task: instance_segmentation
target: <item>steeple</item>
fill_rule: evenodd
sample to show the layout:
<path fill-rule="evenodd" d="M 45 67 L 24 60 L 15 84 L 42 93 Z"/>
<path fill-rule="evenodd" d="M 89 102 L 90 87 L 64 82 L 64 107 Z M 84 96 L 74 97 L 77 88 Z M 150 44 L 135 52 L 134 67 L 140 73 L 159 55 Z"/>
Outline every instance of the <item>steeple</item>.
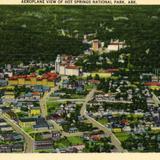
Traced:
<path fill-rule="evenodd" d="M 55 63 L 55 72 L 58 73 L 59 73 L 60 69 L 60 65 L 61 59 L 60 55 L 57 55 L 57 57 Z"/>

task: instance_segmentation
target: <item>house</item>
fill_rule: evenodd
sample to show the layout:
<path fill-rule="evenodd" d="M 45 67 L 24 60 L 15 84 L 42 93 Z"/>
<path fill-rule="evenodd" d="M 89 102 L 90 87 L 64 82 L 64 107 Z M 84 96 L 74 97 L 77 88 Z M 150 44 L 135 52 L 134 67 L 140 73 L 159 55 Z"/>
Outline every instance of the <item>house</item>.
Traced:
<path fill-rule="evenodd" d="M 32 127 L 36 130 L 46 130 L 50 129 L 50 127 L 48 123 L 45 119 L 46 118 L 40 117 L 38 117 L 36 121 L 36 124 Z"/>
<path fill-rule="evenodd" d="M 69 133 L 73 133 L 78 131 L 78 128 L 74 127 L 70 127 L 72 128 L 69 128 Z"/>
<path fill-rule="evenodd" d="M 68 65 L 70 66 L 66 66 L 65 71 L 65 75 L 70 76 L 74 76 L 72 75 L 79 76 L 80 74 L 80 68 L 78 66 L 72 65 Z"/>
<path fill-rule="evenodd" d="M 108 52 L 115 51 L 120 51 L 118 50 L 122 49 L 126 47 L 125 41 L 123 41 L 115 40 L 111 39 L 110 43 L 107 48 Z"/>
<path fill-rule="evenodd" d="M 15 95 L 13 91 L 5 91 L 4 94 L 4 99 L 15 99 Z"/>
<path fill-rule="evenodd" d="M 26 118 L 20 118 L 19 121 L 19 125 L 22 127 L 29 128 L 35 125 L 36 123 L 37 117 L 28 117 Z"/>
<path fill-rule="evenodd" d="M 7 81 L 3 79 L 0 79 L 0 85 L 1 87 L 6 86 L 7 86 Z"/>
<path fill-rule="evenodd" d="M 0 153 L 11 153 L 11 146 L 8 144 L 1 144 L 0 147 Z"/>
<path fill-rule="evenodd" d="M 51 139 L 52 137 L 52 133 L 50 132 L 45 132 L 41 133 L 42 140 L 43 139 Z"/>
<path fill-rule="evenodd" d="M 0 126 L 4 126 L 7 125 L 6 121 L 2 119 L 0 119 Z"/>
<path fill-rule="evenodd" d="M 53 147 L 53 142 L 50 140 L 45 140 L 41 141 L 35 141 L 34 144 L 34 149 L 36 150 L 40 149 L 38 150 L 43 149 L 52 149 Z"/>
<path fill-rule="evenodd" d="M 5 126 L 0 126 L 0 131 L 5 132 L 13 131 L 13 128 L 9 125 L 3 125 Z"/>
<path fill-rule="evenodd" d="M 11 108 L 9 107 L 4 106 L 0 106 L 0 113 L 5 113 L 11 111 Z"/>
<path fill-rule="evenodd" d="M 40 116 L 41 115 L 41 111 L 40 107 L 31 107 L 29 110 L 29 115 L 32 116 Z"/>
<path fill-rule="evenodd" d="M 24 150 L 24 145 L 22 144 L 13 144 L 11 148 L 11 152 L 23 152 Z"/>
<path fill-rule="evenodd" d="M 0 136 L 0 140 L 3 141 L 9 141 L 13 140 L 13 138 L 12 133 L 1 133 Z"/>

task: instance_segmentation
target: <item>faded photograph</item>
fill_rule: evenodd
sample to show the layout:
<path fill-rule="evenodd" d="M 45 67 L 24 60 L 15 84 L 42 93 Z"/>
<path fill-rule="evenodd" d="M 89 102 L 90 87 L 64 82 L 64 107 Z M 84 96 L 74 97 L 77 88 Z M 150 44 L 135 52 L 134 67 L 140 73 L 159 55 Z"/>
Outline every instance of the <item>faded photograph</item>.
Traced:
<path fill-rule="evenodd" d="M 112 153 L 153 152 L 160 152 L 160 6 L 52 6 L 16 6 L 0 6 L 0 153 Z"/>

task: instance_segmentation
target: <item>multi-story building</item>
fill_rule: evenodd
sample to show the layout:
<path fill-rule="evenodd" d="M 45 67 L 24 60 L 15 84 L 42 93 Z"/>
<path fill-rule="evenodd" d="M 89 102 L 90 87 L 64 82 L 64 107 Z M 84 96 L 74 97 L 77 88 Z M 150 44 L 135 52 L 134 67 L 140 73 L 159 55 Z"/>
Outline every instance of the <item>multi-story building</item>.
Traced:
<path fill-rule="evenodd" d="M 114 51 L 120 51 L 118 50 L 122 49 L 126 47 L 125 41 L 113 40 L 111 38 L 111 41 L 107 48 L 107 49 L 109 52 Z"/>
<path fill-rule="evenodd" d="M 60 55 L 58 55 L 56 60 L 55 63 L 55 72 L 61 75 L 74 76 L 72 75 L 79 76 L 80 74 L 80 67 L 79 67 L 74 64 L 74 60 L 73 57 L 65 56 L 60 57 Z"/>
<path fill-rule="evenodd" d="M 37 76 L 36 74 L 26 75 L 17 75 L 10 77 L 8 81 L 9 85 L 32 85 L 30 86 L 39 85 L 53 87 L 54 87 L 55 83 L 55 82 L 58 78 L 58 75 L 54 73 L 48 72 L 41 76 Z"/>

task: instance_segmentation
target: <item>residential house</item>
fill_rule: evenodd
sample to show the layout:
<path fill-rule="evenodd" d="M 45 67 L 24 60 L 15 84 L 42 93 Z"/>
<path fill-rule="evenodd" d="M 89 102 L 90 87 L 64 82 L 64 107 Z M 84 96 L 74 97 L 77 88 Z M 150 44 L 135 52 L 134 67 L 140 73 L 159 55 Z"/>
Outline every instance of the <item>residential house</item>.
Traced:
<path fill-rule="evenodd" d="M 46 130 L 50 129 L 50 127 L 48 123 L 45 119 L 46 118 L 40 117 L 38 117 L 36 121 L 36 124 L 33 126 L 35 130 Z"/>
<path fill-rule="evenodd" d="M 40 107 L 33 107 L 29 108 L 29 115 L 32 116 L 40 116 L 41 115 L 41 111 Z"/>
<path fill-rule="evenodd" d="M 35 151 L 36 150 L 43 149 L 52 149 L 53 147 L 53 142 L 50 140 L 46 140 L 42 141 L 35 141 L 34 146 Z"/>
<path fill-rule="evenodd" d="M 20 126 L 25 128 L 29 128 L 35 125 L 36 123 L 37 117 L 29 117 L 25 118 L 20 118 L 19 120 L 19 124 Z"/>

